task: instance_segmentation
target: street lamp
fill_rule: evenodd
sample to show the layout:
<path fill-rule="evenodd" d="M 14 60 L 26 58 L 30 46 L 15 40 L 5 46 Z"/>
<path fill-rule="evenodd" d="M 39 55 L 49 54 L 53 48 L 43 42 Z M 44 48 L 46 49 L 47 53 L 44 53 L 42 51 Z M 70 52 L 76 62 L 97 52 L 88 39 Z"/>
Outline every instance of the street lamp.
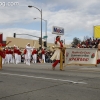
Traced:
<path fill-rule="evenodd" d="M 41 50 L 42 48 L 42 8 L 41 10 L 38 8 L 34 6 L 29 5 L 28 7 L 31 8 L 33 7 L 37 9 L 41 14 Z"/>
<path fill-rule="evenodd" d="M 45 36 L 47 36 L 47 20 L 41 19 L 44 21 L 45 21 Z M 42 18 L 36 17 L 38 18 L 33 18 L 36 19 L 40 19 Z M 46 39 L 46 44 L 47 42 L 47 37 Z"/>

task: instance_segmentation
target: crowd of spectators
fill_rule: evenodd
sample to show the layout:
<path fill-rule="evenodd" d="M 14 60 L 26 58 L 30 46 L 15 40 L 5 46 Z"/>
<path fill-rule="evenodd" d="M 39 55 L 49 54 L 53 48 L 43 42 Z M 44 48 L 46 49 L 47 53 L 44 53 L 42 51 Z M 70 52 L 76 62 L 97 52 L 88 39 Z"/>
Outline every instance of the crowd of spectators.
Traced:
<path fill-rule="evenodd" d="M 100 40 L 96 38 L 97 39 L 93 39 L 89 38 L 90 39 L 86 39 L 86 40 L 79 43 L 75 46 L 73 47 L 78 48 L 97 48 L 98 44 Z"/>

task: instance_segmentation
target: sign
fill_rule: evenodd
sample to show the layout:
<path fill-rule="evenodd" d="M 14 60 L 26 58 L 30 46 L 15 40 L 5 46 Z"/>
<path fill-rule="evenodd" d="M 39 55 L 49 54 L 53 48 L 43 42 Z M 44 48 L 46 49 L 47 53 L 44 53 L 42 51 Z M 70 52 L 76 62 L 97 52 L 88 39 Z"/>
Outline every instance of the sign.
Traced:
<path fill-rule="evenodd" d="M 55 26 L 53 26 L 52 34 L 63 35 L 64 35 L 64 28 Z"/>
<path fill-rule="evenodd" d="M 66 64 L 95 64 L 96 66 L 97 58 L 97 49 L 89 49 L 81 48 L 77 48 L 71 49 L 73 48 L 68 48 L 66 51 L 66 59 L 65 57 Z"/>
<path fill-rule="evenodd" d="M 49 36 L 43 36 L 43 39 L 47 38 Z"/>

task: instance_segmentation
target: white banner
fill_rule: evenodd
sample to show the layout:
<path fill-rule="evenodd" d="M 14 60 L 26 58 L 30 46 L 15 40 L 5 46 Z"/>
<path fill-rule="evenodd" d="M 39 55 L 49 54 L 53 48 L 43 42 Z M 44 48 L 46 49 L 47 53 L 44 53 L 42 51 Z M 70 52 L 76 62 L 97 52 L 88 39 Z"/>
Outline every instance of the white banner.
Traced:
<path fill-rule="evenodd" d="M 66 64 L 96 64 L 97 58 L 97 49 L 92 49 L 78 48 L 67 48 L 66 51 L 66 55 L 65 60 Z"/>

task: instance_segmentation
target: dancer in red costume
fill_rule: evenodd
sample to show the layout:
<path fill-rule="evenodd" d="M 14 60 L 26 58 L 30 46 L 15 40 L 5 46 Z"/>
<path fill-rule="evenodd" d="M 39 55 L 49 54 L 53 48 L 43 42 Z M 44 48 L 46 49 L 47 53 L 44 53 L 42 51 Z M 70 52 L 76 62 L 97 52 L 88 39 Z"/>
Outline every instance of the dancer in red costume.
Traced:
<path fill-rule="evenodd" d="M 8 45 L 11 41 L 10 41 L 6 44 L 4 44 L 0 43 L 0 56 L 3 58 L 5 58 L 5 54 L 2 49 L 2 47 L 4 47 Z"/>
<path fill-rule="evenodd" d="M 33 63 L 37 63 L 37 49 L 35 47 L 32 52 Z"/>
<path fill-rule="evenodd" d="M 49 59 L 54 60 L 56 61 L 52 64 L 53 71 L 54 70 L 56 66 L 60 61 L 60 50 L 63 46 L 62 42 L 60 40 L 60 36 L 57 36 L 56 39 L 55 43 L 55 47 L 57 47 L 52 57 Z"/>

